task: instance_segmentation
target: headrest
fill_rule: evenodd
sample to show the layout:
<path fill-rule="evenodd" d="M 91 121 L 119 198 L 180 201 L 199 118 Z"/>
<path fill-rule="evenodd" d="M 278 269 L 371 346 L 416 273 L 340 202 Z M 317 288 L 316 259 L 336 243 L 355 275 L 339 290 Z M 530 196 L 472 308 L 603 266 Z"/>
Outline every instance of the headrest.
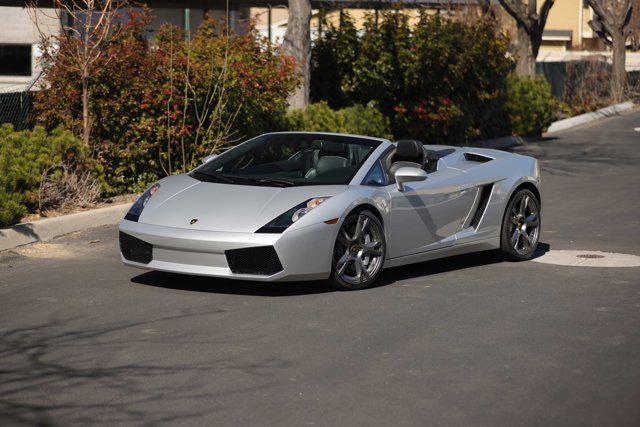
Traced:
<path fill-rule="evenodd" d="M 420 142 L 413 140 L 398 140 L 396 148 L 396 154 L 404 158 L 421 158 L 424 152 L 423 150 L 423 146 Z"/>
<path fill-rule="evenodd" d="M 327 153 L 341 153 L 345 152 L 345 145 L 343 144 L 331 141 L 323 141 L 322 146 L 322 151 L 326 152 Z"/>

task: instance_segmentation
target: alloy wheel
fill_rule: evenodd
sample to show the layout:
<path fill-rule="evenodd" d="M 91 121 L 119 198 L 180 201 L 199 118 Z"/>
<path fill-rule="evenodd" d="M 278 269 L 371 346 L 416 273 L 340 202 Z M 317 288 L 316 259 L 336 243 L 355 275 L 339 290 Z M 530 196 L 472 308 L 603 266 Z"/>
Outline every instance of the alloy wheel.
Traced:
<path fill-rule="evenodd" d="M 525 193 L 519 196 L 513 205 L 510 214 L 510 222 L 509 235 L 510 243 L 515 251 L 521 255 L 528 255 L 537 243 L 539 235 L 539 224 L 540 224 L 538 204 L 533 200 L 531 196 Z"/>
<path fill-rule="evenodd" d="M 334 252 L 334 269 L 341 280 L 351 285 L 359 287 L 366 284 L 377 275 L 382 265 L 384 256 L 384 237 L 382 228 L 370 217 L 362 213 L 357 215 L 353 215 L 346 218 L 338 234 Z"/>

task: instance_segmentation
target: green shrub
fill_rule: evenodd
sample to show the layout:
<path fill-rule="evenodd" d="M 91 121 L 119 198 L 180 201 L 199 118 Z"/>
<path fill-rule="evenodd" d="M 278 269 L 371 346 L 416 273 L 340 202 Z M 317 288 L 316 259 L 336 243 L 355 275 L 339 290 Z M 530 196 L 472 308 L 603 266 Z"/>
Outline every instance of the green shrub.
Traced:
<path fill-rule="evenodd" d="M 371 105 L 356 105 L 338 110 L 331 109 L 326 101 L 311 104 L 304 110 L 296 110 L 289 113 L 286 119 L 286 130 L 344 133 L 377 137 L 390 138 L 389 121 L 381 112 Z"/>
<path fill-rule="evenodd" d="M 371 105 L 366 105 L 357 104 L 339 110 L 343 118 L 348 133 L 352 134 L 386 138 L 391 139 L 390 126 L 389 119 L 382 114 L 378 109 Z"/>
<path fill-rule="evenodd" d="M 327 102 L 324 101 L 308 105 L 306 109 L 295 110 L 288 113 L 286 126 L 287 130 L 298 131 L 333 132 L 340 133 L 347 133 L 344 118 L 338 111 L 330 108 Z"/>
<path fill-rule="evenodd" d="M 349 88 L 354 78 L 354 64 L 360 54 L 360 40 L 354 21 L 348 13 L 344 13 L 339 27 L 331 25 L 322 33 L 322 37 L 318 38 L 314 41 L 313 52 L 311 60 L 312 77 L 310 83 L 310 97 L 312 102 L 326 101 L 331 108 L 338 109 L 350 105 L 352 101 Z"/>
<path fill-rule="evenodd" d="M 4 189 L 0 189 L 0 228 L 5 228 L 5 227 L 19 222 L 22 217 L 27 213 L 27 209 L 19 200 L 19 195 L 6 193 Z"/>
<path fill-rule="evenodd" d="M 38 195 L 40 183 L 45 175 L 49 173 L 55 173 L 56 166 L 63 164 L 67 165 L 76 170 L 94 170 L 98 173 L 88 155 L 88 150 L 71 132 L 58 128 L 48 134 L 42 127 L 37 127 L 32 130 L 14 131 L 13 126 L 9 124 L 0 126 L 0 228 L 15 223 L 28 212 L 37 211 L 39 199 Z"/>
<path fill-rule="evenodd" d="M 497 29 L 495 20 L 486 19 L 464 22 L 422 12 L 417 25 L 410 25 L 408 15 L 394 10 L 384 11 L 377 25 L 372 15 L 367 19 L 362 33 L 355 33 L 351 24 L 338 28 L 331 28 L 313 45 L 311 77 L 312 96 L 317 102 L 326 98 L 331 106 L 344 106 L 374 102 L 389 121 L 393 135 L 397 138 L 415 138 L 431 143 L 464 144 L 475 139 L 499 136 L 509 133 L 504 105 L 506 98 L 506 79 L 515 64 L 508 54 L 509 40 Z M 357 39 L 354 49 L 342 41 Z"/>
<path fill-rule="evenodd" d="M 559 103 L 552 93 L 550 85 L 544 77 L 539 76 L 535 77 L 519 76 L 514 74 L 508 77 L 507 92 L 507 101 L 505 105 L 511 126 L 512 132 L 517 135 L 540 135 L 545 131 L 555 118 L 559 107 Z"/>

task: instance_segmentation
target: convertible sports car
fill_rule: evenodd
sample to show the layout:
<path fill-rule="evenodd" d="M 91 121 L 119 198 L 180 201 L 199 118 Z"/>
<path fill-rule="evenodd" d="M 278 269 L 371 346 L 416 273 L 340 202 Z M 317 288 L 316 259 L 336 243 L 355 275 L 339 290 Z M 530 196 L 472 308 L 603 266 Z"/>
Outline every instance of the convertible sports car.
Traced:
<path fill-rule="evenodd" d="M 137 200 L 120 224 L 120 246 L 123 263 L 147 269 L 198 275 L 262 281 L 328 279 L 339 289 L 350 290 L 364 288 L 373 284 L 385 268 L 470 252 L 497 249 L 512 260 L 526 260 L 534 254 L 541 228 L 540 171 L 534 158 L 488 149 L 426 145 L 409 139 L 394 143 L 384 139 L 325 133 L 284 132 L 261 135 L 216 156 L 209 156 L 200 167 L 186 174 L 167 177 L 154 184 Z"/>

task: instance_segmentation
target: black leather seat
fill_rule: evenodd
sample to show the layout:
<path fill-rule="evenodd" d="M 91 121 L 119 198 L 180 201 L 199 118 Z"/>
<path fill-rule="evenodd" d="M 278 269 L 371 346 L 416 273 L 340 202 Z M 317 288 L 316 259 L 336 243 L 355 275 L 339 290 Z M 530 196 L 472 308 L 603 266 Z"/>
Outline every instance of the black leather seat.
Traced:
<path fill-rule="evenodd" d="M 418 141 L 412 140 L 399 140 L 396 144 L 395 152 L 389 156 L 388 161 L 389 166 L 388 169 L 391 176 L 394 176 L 397 170 L 402 167 L 414 167 L 422 169 L 425 161 L 425 154 L 423 144 Z"/>

